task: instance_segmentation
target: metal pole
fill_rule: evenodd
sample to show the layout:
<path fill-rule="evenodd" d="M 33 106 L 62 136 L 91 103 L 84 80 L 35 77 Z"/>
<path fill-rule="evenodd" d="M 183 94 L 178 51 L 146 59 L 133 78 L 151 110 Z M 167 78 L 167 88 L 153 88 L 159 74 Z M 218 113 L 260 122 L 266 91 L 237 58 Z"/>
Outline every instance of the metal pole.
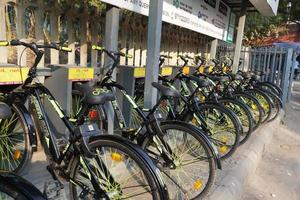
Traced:
<path fill-rule="evenodd" d="M 294 70 L 296 66 L 296 62 L 297 54 L 295 50 L 294 52 L 293 59 L 290 76 L 289 82 L 288 97 L 287 101 L 290 101 L 291 97 L 291 96 L 292 92 L 291 94 L 293 80 L 294 76 Z"/>
<path fill-rule="evenodd" d="M 210 52 L 211 58 L 211 59 L 215 59 L 216 58 L 216 54 L 218 45 L 218 39 L 214 39 L 213 41 L 212 39 Z"/>
<path fill-rule="evenodd" d="M 162 15 L 163 7 L 163 0 L 150 0 L 149 14 L 148 31 L 147 56 L 146 75 L 145 79 L 144 104 L 146 108 L 151 108 L 156 103 L 157 99 L 157 89 L 153 88 L 151 84 L 158 81 L 159 67 L 160 44 L 161 40 Z"/>
<path fill-rule="evenodd" d="M 236 40 L 235 51 L 234 55 L 233 68 L 233 72 L 237 72 L 238 70 L 240 58 L 240 56 L 242 45 L 243 38 L 244 32 L 245 23 L 246 19 L 246 2 L 247 1 L 243 0 L 242 4 L 242 8 L 241 13 L 239 20 L 238 29 Z"/>
<path fill-rule="evenodd" d="M 1 1 L 0 4 L 0 40 L 7 40 L 6 35 L 7 30 L 6 29 L 6 23 L 5 19 L 6 19 L 5 13 L 5 9 L 6 7 L 5 3 Z M 0 63 L 7 63 L 8 55 L 8 51 L 6 47 L 0 47 Z"/>
<path fill-rule="evenodd" d="M 104 42 L 106 50 L 116 51 L 118 48 L 118 42 L 119 22 L 119 17 L 120 9 L 113 7 L 106 12 L 105 35 Z M 106 105 L 107 116 L 108 118 L 108 134 L 112 134 L 114 130 L 114 114 L 113 109 L 111 104 L 110 103 Z M 109 57 L 105 57 L 105 65 L 107 65 L 110 61 Z M 116 78 L 115 75 L 116 73 L 113 74 L 114 78 Z"/>
<path fill-rule="evenodd" d="M 291 48 L 289 48 L 287 52 L 285 64 L 283 72 L 283 77 L 282 84 L 283 98 L 282 97 L 283 103 L 283 107 L 285 108 L 287 102 L 289 86 L 290 75 L 290 71 L 293 63 L 292 64 L 293 54 L 293 49 Z"/>

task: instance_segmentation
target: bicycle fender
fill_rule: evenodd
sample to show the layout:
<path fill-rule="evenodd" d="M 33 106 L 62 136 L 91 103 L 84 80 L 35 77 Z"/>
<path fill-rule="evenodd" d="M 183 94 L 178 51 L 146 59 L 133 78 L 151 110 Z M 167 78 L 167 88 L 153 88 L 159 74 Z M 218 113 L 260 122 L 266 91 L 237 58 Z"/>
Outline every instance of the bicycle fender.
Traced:
<path fill-rule="evenodd" d="M 180 125 L 183 126 L 187 127 L 192 130 L 198 133 L 199 136 L 205 141 L 212 153 L 215 161 L 216 161 L 216 165 L 218 169 L 222 169 L 222 167 L 220 157 L 217 149 L 212 143 L 208 137 L 206 135 L 201 128 L 198 127 L 188 123 L 181 121 L 174 121 L 169 120 L 161 122 L 162 125 L 170 124 L 174 124 L 175 123 Z"/>
<path fill-rule="evenodd" d="M 13 173 L 9 172 L 1 172 L 0 175 L 0 182 L 6 187 L 14 191 L 19 194 L 21 194 L 27 198 L 25 199 L 32 200 L 46 200 L 47 198 L 32 184 L 23 178 Z"/>
<path fill-rule="evenodd" d="M 117 143 L 123 144 L 126 146 L 130 147 L 130 149 L 139 155 L 144 159 L 144 164 L 147 165 L 148 169 L 152 169 L 150 171 L 156 182 L 156 184 L 160 186 L 159 190 L 163 200 L 168 200 L 169 198 L 167 187 L 164 181 L 161 173 L 157 166 L 154 164 L 152 160 L 141 147 L 135 144 L 131 141 L 123 137 L 114 135 L 99 135 L 90 139 L 90 142 L 93 141 L 100 139 L 101 140 L 108 140 L 113 141 Z"/>
<path fill-rule="evenodd" d="M 15 103 L 14 105 L 21 111 L 22 118 L 23 118 L 26 124 L 25 125 L 28 132 L 29 136 L 30 145 L 32 146 L 32 150 L 35 151 L 37 150 L 37 132 L 36 134 L 34 123 L 32 118 L 28 110 L 23 104 L 19 103 Z"/>

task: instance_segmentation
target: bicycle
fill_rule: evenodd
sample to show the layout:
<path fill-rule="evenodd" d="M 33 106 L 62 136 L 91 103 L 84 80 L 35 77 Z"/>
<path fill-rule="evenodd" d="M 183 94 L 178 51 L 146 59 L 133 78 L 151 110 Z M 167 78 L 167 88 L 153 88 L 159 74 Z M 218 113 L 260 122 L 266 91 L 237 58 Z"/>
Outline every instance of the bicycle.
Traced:
<path fill-rule="evenodd" d="M 41 142 L 49 163 L 47 169 L 58 186 L 57 191 L 63 188 L 62 180 L 69 182 L 70 199 L 77 199 L 87 198 L 98 199 L 143 198 L 150 199 L 168 199 L 168 194 L 165 184 L 162 179 L 160 172 L 145 152 L 141 150 L 138 146 L 123 138 L 111 135 L 103 135 L 97 126 L 86 121 L 80 125 L 75 125 L 69 121 L 69 119 L 64 112 L 49 90 L 38 81 L 33 84 L 33 80 L 37 77 L 37 66 L 43 55 L 43 51 L 38 48 L 48 48 L 70 52 L 71 49 L 59 46 L 54 43 L 46 45 L 40 45 L 33 43 L 28 43 L 17 40 L 13 40 L 9 42 L 3 41 L 0 42 L 1 46 L 17 46 L 22 45 L 34 52 L 36 56 L 33 66 L 29 70 L 28 76 L 25 80 L 21 87 L 14 89 L 6 95 L 7 102 L 18 102 L 23 103 L 30 98 L 32 109 L 32 113 Z M 57 138 L 54 134 L 50 127 L 48 118 L 44 109 L 42 98 L 48 101 L 68 130 L 67 138 Z M 113 100 L 113 95 L 109 93 L 94 95 L 89 91 L 85 91 L 85 100 L 88 105 L 96 104 L 101 105 L 108 101 Z M 28 124 L 34 124 L 31 120 Z"/>
<path fill-rule="evenodd" d="M 119 65 L 120 56 L 127 56 L 120 52 L 115 52 L 109 51 L 102 47 L 94 46 L 93 48 L 99 51 L 105 52 L 114 62 L 105 75 L 103 79 L 97 82 L 94 87 L 103 89 L 105 88 L 113 92 L 117 96 L 115 92 L 117 89 L 121 93 L 139 115 L 142 120 L 139 125 L 139 129 L 131 129 L 126 123 L 116 100 L 111 102 L 120 130 L 122 136 L 134 141 L 143 148 L 159 167 L 163 174 L 164 179 L 167 183 L 171 199 L 184 197 L 190 199 L 194 199 L 202 197 L 206 195 L 211 187 L 214 181 L 216 171 L 216 167 L 221 167 L 217 152 L 206 136 L 198 128 L 180 121 L 160 120 L 156 111 L 162 100 L 166 98 L 177 98 L 180 94 L 176 91 L 170 88 L 162 88 L 165 87 L 154 82 L 153 84 L 160 92 L 162 96 L 156 105 L 151 109 L 147 111 L 147 116 L 144 112 L 135 102 L 133 98 L 127 94 L 124 88 L 113 80 L 112 76 L 113 70 Z M 96 110 L 103 114 L 104 109 L 99 106 Z M 105 121 L 105 118 L 100 116 L 99 118 Z M 179 171 L 185 171 L 181 175 Z M 83 103 L 82 107 L 86 106 Z"/>

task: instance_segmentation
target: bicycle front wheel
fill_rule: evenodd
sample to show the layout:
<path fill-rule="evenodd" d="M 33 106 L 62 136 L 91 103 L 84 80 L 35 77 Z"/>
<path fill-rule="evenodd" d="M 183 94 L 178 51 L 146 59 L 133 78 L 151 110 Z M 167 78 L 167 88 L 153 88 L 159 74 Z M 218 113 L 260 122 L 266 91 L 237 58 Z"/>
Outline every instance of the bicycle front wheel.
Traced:
<path fill-rule="evenodd" d="M 22 116 L 21 112 L 16 105 L 11 105 L 12 112 L 12 116 L 9 118 L 0 120 L 0 170 L 8 171 L 11 172 L 20 173 L 31 159 L 32 153 L 32 148 L 29 142 L 28 129 L 25 121 Z"/>
<path fill-rule="evenodd" d="M 231 156 L 236 150 L 239 144 L 240 139 L 240 135 L 242 132 L 242 126 L 240 120 L 236 117 L 234 113 L 225 107 L 217 104 L 201 104 L 199 110 L 195 114 L 196 116 L 192 119 L 192 123 L 199 126 L 208 131 L 207 135 L 208 134 L 211 141 L 217 146 L 221 159 L 225 159 Z"/>
<path fill-rule="evenodd" d="M 244 144 L 249 138 L 253 130 L 254 120 L 251 112 L 249 107 L 243 103 L 238 100 L 234 99 L 220 99 L 219 102 L 232 111 L 233 111 L 240 120 L 242 124 L 242 133 L 240 136 L 240 144 Z"/>
<path fill-rule="evenodd" d="M 213 154 L 206 141 L 200 136 L 198 132 L 188 127 L 190 126 L 189 124 L 183 125 L 175 121 L 169 121 L 163 123 L 160 127 L 164 135 L 156 138 L 156 139 L 148 137 L 143 141 L 143 147 L 161 170 L 164 176 L 163 176 L 168 186 L 170 199 L 197 199 L 202 198 L 208 193 L 214 182 L 216 171 L 216 163 Z M 159 152 L 163 144 L 171 160 L 166 159 L 164 153 Z M 159 141 L 155 140 L 159 137 Z"/>
<path fill-rule="evenodd" d="M 161 177 L 157 177 L 158 169 L 153 169 L 154 165 L 149 157 L 145 153 L 141 155 L 142 150 L 135 145 L 132 149 L 133 144 L 127 145 L 130 142 L 117 136 L 107 136 L 111 138 L 108 140 L 105 135 L 101 139 L 97 139 L 89 144 L 91 150 L 96 153 L 92 159 L 86 158 L 89 168 L 93 170 L 91 175 L 87 168 L 80 157 L 76 156 L 71 163 L 71 172 L 70 193 L 71 199 L 98 199 L 99 195 L 95 190 L 90 178 L 92 175 L 96 178 L 98 186 L 102 189 L 111 200 L 128 199 L 134 199 L 138 200 L 145 199 L 164 200 L 166 195 L 162 192 L 165 188 L 157 183 L 157 180 Z M 120 138 L 117 140 L 112 140 L 111 137 Z"/>

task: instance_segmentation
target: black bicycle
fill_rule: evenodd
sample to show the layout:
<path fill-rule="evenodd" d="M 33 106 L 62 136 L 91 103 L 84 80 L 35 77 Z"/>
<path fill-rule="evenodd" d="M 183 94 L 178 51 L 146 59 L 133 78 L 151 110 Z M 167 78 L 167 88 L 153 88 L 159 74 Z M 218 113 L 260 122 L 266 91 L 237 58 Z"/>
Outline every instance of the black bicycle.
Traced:
<path fill-rule="evenodd" d="M 158 107 L 164 99 L 177 98 L 181 96 L 179 92 L 175 90 L 153 82 L 153 86 L 158 89 L 161 94 L 161 98 L 153 108 L 146 111 L 148 114 L 137 105 L 132 97 L 128 95 L 123 87 L 115 82 L 112 76 L 113 70 L 119 65 L 120 56 L 127 56 L 120 52 L 107 51 L 105 48 L 99 47 L 93 47 L 105 53 L 114 61 L 102 80 L 98 81 L 94 87 L 94 91 L 103 92 L 104 89 L 111 91 L 117 96 L 116 90 L 119 91 L 129 103 L 141 119 L 138 129 L 129 127 L 125 120 L 117 101 L 117 100 L 112 101 L 112 106 L 119 126 L 117 126 L 121 135 L 135 142 L 146 150 L 146 151 L 163 173 L 164 180 L 166 181 L 171 199 L 183 199 L 181 198 L 196 199 L 205 196 L 208 192 L 214 182 L 216 171 L 216 167 L 221 167 L 217 151 L 202 131 L 193 125 L 179 121 L 171 120 L 161 120 L 160 114 L 156 112 Z M 98 124 L 101 124 L 101 119 L 106 125 L 105 110 L 100 104 L 96 109 L 100 119 Z M 90 86 L 83 84 L 81 87 L 89 88 Z M 84 102 L 81 107 L 85 107 Z M 104 113 L 103 117 L 100 113 Z"/>
<path fill-rule="evenodd" d="M 69 119 L 64 112 L 49 90 L 37 80 L 37 66 L 43 55 L 43 51 L 38 48 L 50 48 L 65 51 L 71 51 L 69 48 L 61 47 L 54 43 L 46 45 L 38 45 L 34 43 L 28 43 L 17 40 L 13 40 L 10 42 L 0 42 L 0 44 L 7 46 L 9 45 L 14 46 L 22 45 L 34 52 L 36 56 L 34 64 L 29 71 L 28 76 L 20 87 L 14 89 L 5 95 L 6 102 L 11 106 L 16 105 L 22 114 L 21 116 L 28 115 L 27 109 L 23 105 L 29 98 L 30 102 L 31 111 L 34 121 L 27 117 L 25 126 L 31 128 L 30 126 L 34 123 L 49 164 L 46 168 L 50 173 L 58 185 L 57 189 L 63 189 L 62 180 L 69 182 L 70 199 L 124 199 L 128 198 L 133 199 L 168 199 L 168 194 L 159 170 L 145 152 L 136 145 L 124 138 L 112 135 L 103 135 L 97 126 L 86 121 L 79 125 L 75 125 L 69 121 Z M 47 101 L 65 125 L 69 133 L 64 137 L 57 137 L 52 130 L 50 125 L 51 121 L 48 118 L 43 104 Z M 88 105 L 101 105 L 114 99 L 113 93 L 94 94 L 89 91 L 84 91 L 84 102 Z"/>

